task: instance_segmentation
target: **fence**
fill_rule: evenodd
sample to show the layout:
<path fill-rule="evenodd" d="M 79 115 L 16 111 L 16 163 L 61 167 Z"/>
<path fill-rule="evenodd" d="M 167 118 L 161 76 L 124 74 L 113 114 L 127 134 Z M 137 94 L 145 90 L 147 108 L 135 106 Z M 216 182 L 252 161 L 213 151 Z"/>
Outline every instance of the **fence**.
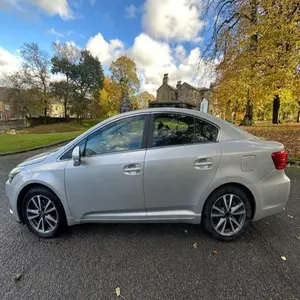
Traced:
<path fill-rule="evenodd" d="M 26 127 L 26 123 L 25 119 L 20 119 L 16 120 L 12 120 L 4 121 L 0 121 L 0 132 L 3 131 L 7 131 L 13 129 L 21 129 Z"/>

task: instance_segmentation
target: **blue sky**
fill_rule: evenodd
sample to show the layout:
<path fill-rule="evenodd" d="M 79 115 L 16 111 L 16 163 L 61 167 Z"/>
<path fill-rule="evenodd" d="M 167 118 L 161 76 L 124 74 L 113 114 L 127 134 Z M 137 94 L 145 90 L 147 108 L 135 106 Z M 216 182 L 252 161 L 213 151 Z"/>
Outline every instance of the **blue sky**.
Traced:
<path fill-rule="evenodd" d="M 208 27 L 207 23 L 200 19 L 201 11 L 201 0 L 82 0 L 0 0 L 0 73 L 12 72 L 18 69 L 21 63 L 18 51 L 25 42 L 37 42 L 41 48 L 51 52 L 51 46 L 54 41 L 73 43 L 79 47 L 89 49 L 93 55 L 98 56 L 106 71 L 109 67 L 110 63 L 119 56 L 125 54 L 133 58 L 136 62 L 142 85 L 142 89 L 154 93 L 161 83 L 163 73 L 169 73 L 170 83 L 175 85 L 177 80 L 187 81 L 197 85 L 207 86 L 213 78 L 206 72 L 195 73 L 196 66 L 203 63 L 201 56 L 207 37 L 206 31 Z"/>

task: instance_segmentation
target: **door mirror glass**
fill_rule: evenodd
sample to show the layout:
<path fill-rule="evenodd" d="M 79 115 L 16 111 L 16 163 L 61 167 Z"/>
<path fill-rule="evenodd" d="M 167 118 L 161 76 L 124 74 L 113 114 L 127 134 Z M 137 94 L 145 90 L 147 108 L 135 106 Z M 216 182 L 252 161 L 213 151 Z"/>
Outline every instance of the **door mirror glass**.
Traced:
<path fill-rule="evenodd" d="M 80 147 L 78 146 L 77 146 L 73 149 L 72 154 L 72 158 L 74 167 L 75 166 L 79 166 L 81 163 Z"/>

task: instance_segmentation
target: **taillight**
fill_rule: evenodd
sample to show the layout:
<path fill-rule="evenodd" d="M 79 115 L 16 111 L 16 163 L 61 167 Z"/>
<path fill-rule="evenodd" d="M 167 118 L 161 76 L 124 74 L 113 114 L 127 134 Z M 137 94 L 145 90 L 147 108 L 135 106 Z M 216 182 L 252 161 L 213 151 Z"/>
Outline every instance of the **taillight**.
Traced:
<path fill-rule="evenodd" d="M 286 166 L 287 162 L 287 158 L 288 156 L 286 151 L 282 151 L 278 152 L 272 153 L 272 158 L 276 169 L 279 170 L 283 170 Z"/>

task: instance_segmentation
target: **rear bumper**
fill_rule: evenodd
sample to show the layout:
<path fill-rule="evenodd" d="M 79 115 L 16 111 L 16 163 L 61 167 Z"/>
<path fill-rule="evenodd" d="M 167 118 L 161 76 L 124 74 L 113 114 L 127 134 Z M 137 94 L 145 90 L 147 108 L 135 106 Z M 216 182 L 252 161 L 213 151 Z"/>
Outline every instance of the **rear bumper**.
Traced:
<path fill-rule="evenodd" d="M 283 210 L 286 205 L 289 198 L 290 190 L 290 180 L 283 171 L 275 171 L 266 178 L 254 186 L 253 187 L 254 195 L 256 202 L 256 210 L 252 221 L 256 221 L 271 215 L 279 213 Z"/>

